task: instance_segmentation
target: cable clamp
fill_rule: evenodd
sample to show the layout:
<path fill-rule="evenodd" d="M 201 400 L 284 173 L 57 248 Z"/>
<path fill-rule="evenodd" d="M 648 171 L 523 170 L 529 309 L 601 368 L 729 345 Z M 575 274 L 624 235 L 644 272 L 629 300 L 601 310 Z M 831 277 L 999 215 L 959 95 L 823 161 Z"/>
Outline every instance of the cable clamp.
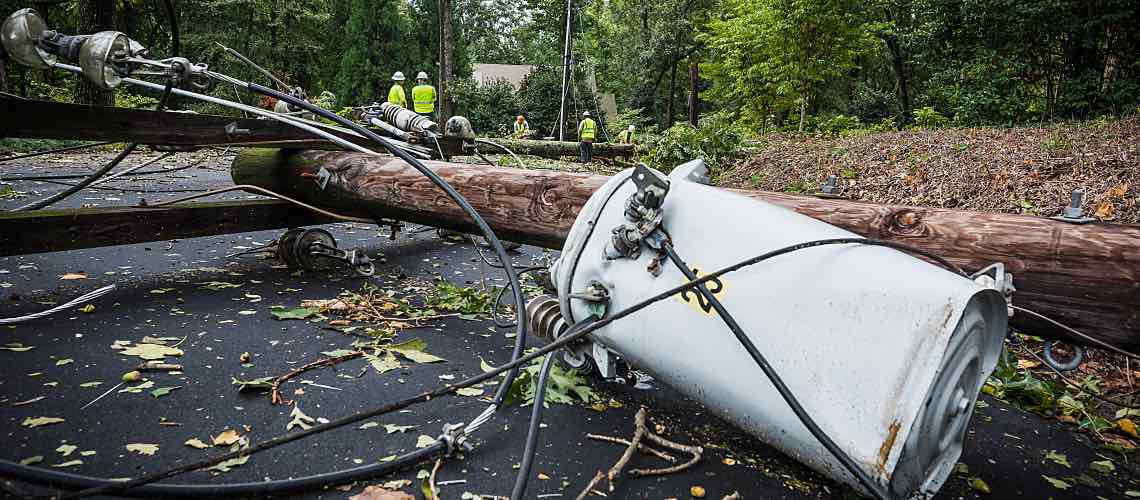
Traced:
<path fill-rule="evenodd" d="M 447 455 L 450 455 L 459 450 L 468 451 L 472 450 L 472 446 L 467 441 L 466 424 L 460 423 L 458 424 L 446 424 L 443 426 L 442 433 L 437 440 L 444 442 L 447 446 Z"/>
<path fill-rule="evenodd" d="M 983 287 L 995 290 L 1001 293 L 1007 305 L 1007 316 L 1012 317 L 1014 313 L 1012 302 L 1012 297 L 1016 290 L 1013 281 L 1013 274 L 1005 272 L 1004 263 L 994 263 L 984 268 L 969 276 L 970 279 Z"/>

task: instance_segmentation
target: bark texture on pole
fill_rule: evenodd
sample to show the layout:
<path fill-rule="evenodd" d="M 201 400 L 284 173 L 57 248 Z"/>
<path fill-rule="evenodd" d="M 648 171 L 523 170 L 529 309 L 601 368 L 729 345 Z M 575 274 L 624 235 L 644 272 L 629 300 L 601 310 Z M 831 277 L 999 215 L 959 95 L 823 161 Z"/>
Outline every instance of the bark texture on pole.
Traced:
<path fill-rule="evenodd" d="M 1074 225 L 1036 217 L 866 203 L 759 191 L 725 190 L 785 207 L 870 238 L 903 242 L 936 253 L 972 272 L 994 262 L 1004 262 L 1018 289 L 1014 303 L 1052 317 L 1103 340 L 1140 352 L 1140 251 L 1140 226 L 1104 224 Z M 471 232 L 474 226 L 445 194 L 412 168 L 397 159 L 348 153 L 307 151 L 288 153 L 265 149 L 244 151 L 233 161 L 233 181 L 267 187 L 325 207 L 333 207 L 359 215 L 382 216 Z M 508 239 L 559 249 L 584 202 L 608 178 L 596 175 L 426 162 L 470 201 L 496 230 Z M 1014 315 L 1013 325 L 1035 335 L 1065 338 L 1059 331 L 1024 315 Z M 323 192 L 312 177 L 323 166 L 334 173 Z"/>
<path fill-rule="evenodd" d="M 517 154 L 524 154 L 556 159 L 565 156 L 577 157 L 579 153 L 579 142 L 561 141 L 546 141 L 511 139 L 492 139 L 497 143 L 509 148 Z M 631 144 L 605 143 L 593 143 L 591 156 L 598 158 L 633 157 L 636 151 L 635 145 Z M 497 153 L 501 151 L 488 146 L 479 150 L 485 149 L 493 153 Z"/>
<path fill-rule="evenodd" d="M 451 87 L 454 71 L 453 65 L 454 51 L 453 19 L 452 4 L 451 0 L 438 0 L 440 29 L 439 60 L 440 71 L 438 104 L 440 108 L 439 123 L 442 127 L 454 113 L 454 105 L 451 93 Z"/>

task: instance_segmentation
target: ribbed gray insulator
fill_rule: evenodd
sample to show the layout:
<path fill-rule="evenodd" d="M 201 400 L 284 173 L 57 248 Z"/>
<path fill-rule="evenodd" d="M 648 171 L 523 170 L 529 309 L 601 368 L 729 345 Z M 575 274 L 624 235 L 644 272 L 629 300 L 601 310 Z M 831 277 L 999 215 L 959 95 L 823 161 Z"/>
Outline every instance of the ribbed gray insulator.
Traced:
<path fill-rule="evenodd" d="M 569 326 L 564 320 L 559 307 L 559 302 L 556 297 L 549 295 L 541 295 L 529 301 L 526 307 L 526 314 L 531 333 L 537 337 L 551 342 L 559 337 Z"/>

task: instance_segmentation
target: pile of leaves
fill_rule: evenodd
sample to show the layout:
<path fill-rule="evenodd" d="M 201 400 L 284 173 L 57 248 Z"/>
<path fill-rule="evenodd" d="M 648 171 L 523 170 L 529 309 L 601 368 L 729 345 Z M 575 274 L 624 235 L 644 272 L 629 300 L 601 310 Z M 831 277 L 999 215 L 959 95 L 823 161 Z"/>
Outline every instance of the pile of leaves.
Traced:
<path fill-rule="evenodd" d="M 425 299 L 428 306 L 432 309 L 453 312 L 457 312 L 463 315 L 484 315 L 489 313 L 496 289 L 494 288 L 489 292 L 470 287 L 463 287 L 445 280 L 441 279 L 436 281 L 434 289 L 428 293 Z M 430 310 L 429 314 L 435 314 L 435 310 Z"/>
<path fill-rule="evenodd" d="M 830 175 L 839 177 L 844 197 L 867 202 L 939 207 L 990 212 L 1049 216 L 1058 215 L 1075 189 L 1085 189 L 1085 212 L 1102 220 L 1133 224 L 1140 223 L 1140 116 L 1115 120 L 1107 119 L 1045 127 L 911 130 L 834 138 L 775 133 L 762 136 L 755 154 L 723 172 L 713 171 L 715 184 L 726 187 L 807 193 L 815 193 Z"/>

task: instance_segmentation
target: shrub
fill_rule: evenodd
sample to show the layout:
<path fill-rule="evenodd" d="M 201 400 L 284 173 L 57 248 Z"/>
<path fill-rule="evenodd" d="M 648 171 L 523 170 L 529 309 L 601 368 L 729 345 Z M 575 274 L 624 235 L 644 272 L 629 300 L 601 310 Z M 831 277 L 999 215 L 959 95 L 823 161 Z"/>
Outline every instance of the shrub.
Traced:
<path fill-rule="evenodd" d="M 496 80 L 480 84 L 470 79 L 455 82 L 452 87 L 457 104 L 456 113 L 467 118 L 478 135 L 487 136 L 505 136 L 519 110 L 518 100 L 513 86 L 505 80 Z"/>
<path fill-rule="evenodd" d="M 649 151 L 643 158 L 649 166 L 668 172 L 677 165 L 699 158 L 705 161 L 713 176 L 747 151 L 745 141 L 748 135 L 745 129 L 738 124 L 730 113 L 723 111 L 708 115 L 701 119 L 699 128 L 694 128 L 686 122 L 678 123 L 666 130 L 659 136 L 649 136 L 646 143 L 649 147 Z"/>
<path fill-rule="evenodd" d="M 946 126 L 949 122 L 949 119 L 930 106 L 919 108 L 913 111 L 915 122 L 915 126 L 919 128 L 934 128 Z"/>

